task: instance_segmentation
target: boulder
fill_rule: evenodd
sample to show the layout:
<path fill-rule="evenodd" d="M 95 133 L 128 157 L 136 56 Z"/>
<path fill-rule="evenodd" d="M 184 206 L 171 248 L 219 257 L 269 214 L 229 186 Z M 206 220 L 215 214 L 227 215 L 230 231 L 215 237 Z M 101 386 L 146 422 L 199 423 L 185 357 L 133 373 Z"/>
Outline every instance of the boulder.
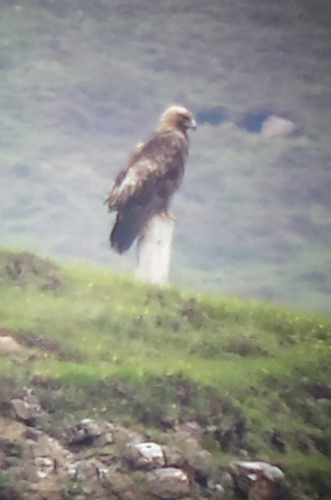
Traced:
<path fill-rule="evenodd" d="M 156 443 L 150 442 L 143 442 L 145 443 L 132 444 L 128 444 L 124 453 L 124 457 L 129 464 L 132 468 L 150 470 L 162 467 L 164 467 L 165 463 L 165 459 L 162 447 Z"/>
<path fill-rule="evenodd" d="M 113 432 L 114 434 L 114 424 L 107 422 L 100 423 L 92 419 L 87 418 L 82 420 L 75 425 L 69 428 L 67 434 L 67 441 L 70 446 L 94 446 L 101 447 L 111 443 L 114 441 Z"/>
<path fill-rule="evenodd" d="M 214 470 L 212 474 L 208 477 L 207 482 L 207 486 L 208 490 L 212 496 L 213 499 L 217 500 L 234 498 L 234 482 L 232 477 L 230 473 L 221 468 Z"/>
<path fill-rule="evenodd" d="M 134 483 L 130 476 L 117 470 L 112 470 L 110 469 L 105 472 L 101 478 L 101 484 L 106 490 L 108 492 L 115 495 L 120 498 L 126 500 L 134 500 L 136 497 L 136 488 Z"/>
<path fill-rule="evenodd" d="M 41 457 L 50 459 L 54 465 L 54 469 L 61 467 L 74 460 L 73 454 L 68 450 L 62 446 L 60 442 L 56 439 L 41 432 L 37 439 L 27 439 L 25 443 L 26 447 L 25 455 L 29 459 L 35 460 Z"/>
<path fill-rule="evenodd" d="M 189 452 L 200 449 L 200 445 L 199 441 L 188 432 L 186 431 L 180 430 L 176 430 L 171 436 L 171 441 L 173 445 L 178 447 L 184 449 Z"/>
<path fill-rule="evenodd" d="M 276 496 L 277 491 L 277 487 L 274 482 L 269 480 L 266 478 L 261 476 L 256 479 L 250 487 L 248 496 L 248 500 L 274 500 Z"/>
<path fill-rule="evenodd" d="M 172 500 L 182 498 L 188 496 L 190 493 L 190 488 L 189 479 L 186 473 L 180 469 L 172 467 L 162 468 L 147 473 L 146 477 L 149 493 L 157 497 L 167 500 Z"/>
<path fill-rule="evenodd" d="M 19 353 L 22 349 L 22 347 L 13 337 L 9 336 L 1 336 L 0 334 L 0 356 L 6 356 Z"/>
<path fill-rule="evenodd" d="M 84 459 L 75 461 L 68 463 L 66 468 L 69 478 L 76 481 L 86 482 L 86 481 L 90 483 L 95 480 L 99 480 L 101 478 L 106 474 L 108 470 L 103 463 L 95 458 L 88 459 Z"/>
<path fill-rule="evenodd" d="M 246 495 L 248 495 L 248 500 L 273 500 L 277 495 L 279 488 L 279 484 L 284 480 L 284 473 L 277 467 L 265 462 L 258 461 L 254 462 L 246 461 L 231 461 L 229 467 L 234 479 L 236 486 Z"/>
<path fill-rule="evenodd" d="M 211 453 L 204 449 L 197 449 L 190 457 L 189 455 L 188 461 L 189 465 L 197 472 L 204 475 L 208 476 L 211 470 L 212 464 L 212 457 Z"/>
<path fill-rule="evenodd" d="M 15 416 L 18 420 L 21 420 L 26 422 L 32 419 L 33 414 L 31 409 L 28 403 L 21 399 L 13 399 L 12 398 L 11 403 Z"/>
<path fill-rule="evenodd" d="M 203 437 L 205 431 L 204 430 L 197 422 L 193 421 L 189 421 L 189 422 L 182 423 L 176 426 L 176 431 L 179 432 L 185 433 L 192 438 L 193 438 L 198 441 L 201 441 L 202 435 Z"/>
<path fill-rule="evenodd" d="M 133 430 L 124 427 L 118 426 L 116 426 L 113 433 L 114 437 L 114 442 L 119 445 L 134 444 L 136 444 L 141 443 L 145 441 L 145 439 L 143 435 Z"/>
<path fill-rule="evenodd" d="M 30 388 L 24 387 L 24 396 L 20 398 L 15 398 L 10 401 L 11 408 L 16 419 L 20 420 L 27 424 L 27 425 L 42 428 L 48 424 L 49 420 L 49 416 L 42 408 L 39 399 L 35 396 Z"/>
<path fill-rule="evenodd" d="M 182 451 L 175 447 L 171 447 L 166 445 L 162 445 L 162 449 L 165 460 L 165 467 L 176 467 L 180 468 L 182 467 L 184 463 L 184 459 Z"/>
<path fill-rule="evenodd" d="M 284 480 L 284 474 L 282 470 L 278 467 L 262 461 L 231 461 L 229 465 L 231 471 L 235 473 L 236 476 L 247 476 L 250 480 L 254 480 L 257 474 L 261 474 L 270 480 L 275 481 Z"/>
<path fill-rule="evenodd" d="M 218 469 L 220 470 L 215 471 L 213 479 L 213 487 L 219 485 L 221 486 L 226 493 L 232 493 L 234 489 L 234 482 L 233 478 L 230 473 L 222 469 Z"/>

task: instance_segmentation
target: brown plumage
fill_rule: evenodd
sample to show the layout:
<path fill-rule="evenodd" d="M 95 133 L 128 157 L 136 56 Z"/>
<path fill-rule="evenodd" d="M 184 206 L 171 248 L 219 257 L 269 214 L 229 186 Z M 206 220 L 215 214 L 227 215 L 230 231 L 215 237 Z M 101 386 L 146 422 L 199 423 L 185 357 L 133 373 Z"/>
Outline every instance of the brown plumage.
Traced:
<path fill-rule="evenodd" d="M 108 206 L 109 211 L 117 211 L 116 221 L 110 236 L 111 247 L 120 254 L 128 249 L 136 238 L 142 235 L 150 219 L 157 214 L 164 214 L 169 216 L 169 206 L 172 196 L 180 184 L 184 173 L 184 168 L 188 153 L 189 142 L 187 132 L 188 128 L 196 128 L 196 123 L 192 112 L 181 106 L 171 106 L 162 115 L 157 129 L 146 142 L 139 145 L 134 153 L 130 157 L 125 167 L 117 176 L 111 187 L 105 202 Z"/>

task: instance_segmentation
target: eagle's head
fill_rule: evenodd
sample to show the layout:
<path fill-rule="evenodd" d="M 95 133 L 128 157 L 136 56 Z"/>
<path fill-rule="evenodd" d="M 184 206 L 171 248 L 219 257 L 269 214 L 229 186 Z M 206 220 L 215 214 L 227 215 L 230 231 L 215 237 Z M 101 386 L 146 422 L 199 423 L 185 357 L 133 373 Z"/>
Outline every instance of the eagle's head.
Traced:
<path fill-rule="evenodd" d="M 186 134 L 187 129 L 195 129 L 197 125 L 195 118 L 192 112 L 186 108 L 182 106 L 178 105 L 173 105 L 168 108 L 165 111 L 161 116 L 159 130 L 174 129 L 180 130 Z"/>

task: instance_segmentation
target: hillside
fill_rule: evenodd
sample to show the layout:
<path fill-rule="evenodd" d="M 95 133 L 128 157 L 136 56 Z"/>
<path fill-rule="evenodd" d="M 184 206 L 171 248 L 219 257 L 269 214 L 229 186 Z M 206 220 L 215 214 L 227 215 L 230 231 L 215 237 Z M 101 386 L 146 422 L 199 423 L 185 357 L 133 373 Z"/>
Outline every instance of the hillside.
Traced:
<path fill-rule="evenodd" d="M 11 0 L 1 0 L 0 33 L 1 112 L 0 165 L 0 236 L 3 244 L 33 250 L 44 255 L 85 260 L 125 271 L 133 269 L 134 254 L 119 259 L 109 251 L 108 236 L 111 220 L 102 204 L 110 182 L 136 144 L 145 138 L 153 128 L 161 111 L 171 102 L 179 102 L 192 108 L 199 121 L 199 128 L 192 138 L 191 157 L 184 184 L 172 207 L 177 221 L 172 281 L 195 289 L 253 298 L 265 298 L 300 308 L 330 312 L 331 276 L 330 131 L 330 4 L 322 0 L 312 3 L 306 0 L 270 2 L 265 0 L 204 1 L 135 2 L 119 0 L 26 0 L 21 4 Z M 261 135 L 262 118 L 273 113 L 289 118 L 296 123 L 296 132 L 287 138 L 269 138 Z"/>
<path fill-rule="evenodd" d="M 331 468 L 330 429 L 331 405 L 331 370 L 329 361 L 331 345 L 331 320 L 329 316 L 296 312 L 264 303 L 199 295 L 175 288 L 165 289 L 141 285 L 133 280 L 96 268 L 64 267 L 27 253 L 16 253 L 0 250 L 0 336 L 13 336 L 23 346 L 23 350 L 11 356 L 0 356 L 0 415 L 7 415 L 9 401 L 25 391 L 35 394 L 49 418 L 38 423 L 41 427 L 63 443 L 65 429 L 80 418 L 92 418 L 128 426 L 165 443 L 179 423 L 196 422 L 204 429 L 204 447 L 212 453 L 214 467 L 226 467 L 231 459 L 243 457 L 247 460 L 265 460 L 278 465 L 285 473 L 289 486 L 298 499 L 325 499 L 331 495 L 330 472 Z M 16 459 L 14 454 L 5 467 L 9 476 Z"/>

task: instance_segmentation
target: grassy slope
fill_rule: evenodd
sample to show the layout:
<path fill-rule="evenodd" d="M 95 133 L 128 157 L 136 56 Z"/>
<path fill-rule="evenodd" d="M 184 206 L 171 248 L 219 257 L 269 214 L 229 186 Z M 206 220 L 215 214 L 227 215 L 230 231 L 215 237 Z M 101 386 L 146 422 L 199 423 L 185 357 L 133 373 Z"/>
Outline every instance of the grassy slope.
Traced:
<path fill-rule="evenodd" d="M 144 425 L 150 428 L 162 428 L 165 422 L 172 425 L 179 420 L 195 419 L 205 424 L 227 425 L 225 420 L 239 414 L 247 423 L 246 447 L 249 457 L 271 460 L 282 465 L 296 490 L 309 495 L 313 492 L 320 498 L 331 489 L 329 474 L 331 466 L 330 432 L 331 400 L 317 401 L 313 388 L 328 386 L 330 380 L 331 320 L 329 316 L 305 314 L 262 303 L 195 295 L 174 288 L 162 289 L 141 285 L 133 280 L 92 268 L 74 267 L 61 268 L 28 254 L 15 254 L 2 250 L 0 254 L 0 328 L 11 333 L 25 344 L 26 352 L 15 363 L 0 357 L 1 397 L 6 398 L 23 383 L 34 387 L 46 408 L 53 413 L 54 425 L 58 432 L 73 415 L 123 420 L 132 425 Z M 214 442 L 208 444 L 220 463 L 227 463 L 236 450 L 221 453 Z M 279 453 L 270 443 L 275 433 L 286 443 L 286 454 Z"/>
<path fill-rule="evenodd" d="M 253 297 L 265 297 L 304 308 L 330 311 L 331 278 L 330 253 L 330 147 L 328 133 L 330 127 L 329 4 L 320 0 L 314 3 L 301 0 L 292 4 L 283 0 L 272 6 L 269 1 L 237 0 L 229 3 L 212 0 L 203 3 L 171 0 L 166 3 L 92 0 L 27 0 L 21 5 L 2 0 L 0 21 L 1 123 L 0 155 L 1 173 L 0 194 L 1 238 L 4 243 L 59 256 L 81 257 L 123 269 L 132 265 L 130 258 L 119 260 L 109 252 L 107 238 L 109 222 L 101 203 L 111 179 L 124 162 L 128 153 L 153 127 L 158 114 L 168 102 L 177 101 L 187 104 L 198 113 L 219 105 L 227 109 L 229 120 L 217 126 L 202 125 L 192 141 L 192 154 L 184 185 L 173 206 L 178 219 L 173 276 L 176 281 L 198 288 Z M 298 137 L 271 141 L 235 126 L 246 111 L 266 109 L 293 117 L 301 131 Z"/>

